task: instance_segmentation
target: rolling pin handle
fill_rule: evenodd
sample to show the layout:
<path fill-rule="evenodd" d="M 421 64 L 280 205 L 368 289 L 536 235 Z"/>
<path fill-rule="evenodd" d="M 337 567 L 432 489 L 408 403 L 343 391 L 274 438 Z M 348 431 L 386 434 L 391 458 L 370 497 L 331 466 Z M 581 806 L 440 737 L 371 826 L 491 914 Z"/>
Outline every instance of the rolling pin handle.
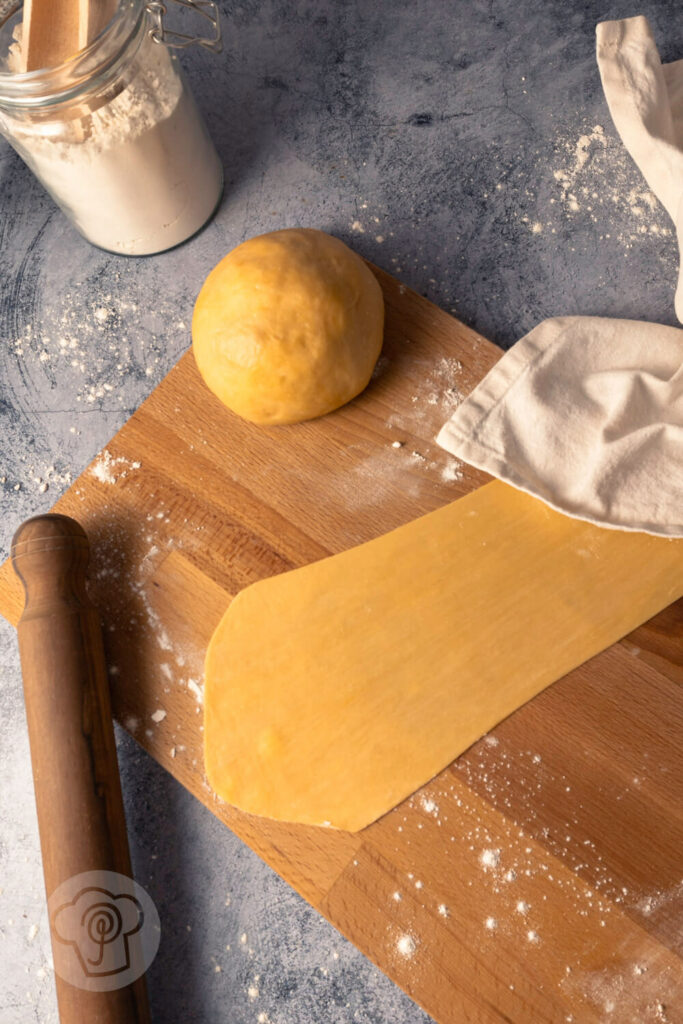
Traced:
<path fill-rule="evenodd" d="M 24 587 L 25 603 L 22 621 L 36 614 L 45 614 L 52 602 L 58 607 L 64 604 L 76 606 L 89 604 L 86 591 L 86 571 L 89 559 L 89 544 L 84 530 L 76 521 L 67 516 L 56 514 L 46 514 L 29 519 L 18 528 L 12 540 L 11 555 L 13 566 Z"/>

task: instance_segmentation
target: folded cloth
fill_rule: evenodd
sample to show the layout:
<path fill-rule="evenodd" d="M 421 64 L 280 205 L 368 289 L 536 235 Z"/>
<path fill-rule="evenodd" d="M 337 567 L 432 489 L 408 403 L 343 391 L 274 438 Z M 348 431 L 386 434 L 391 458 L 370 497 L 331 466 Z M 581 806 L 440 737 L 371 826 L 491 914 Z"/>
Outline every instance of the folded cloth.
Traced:
<path fill-rule="evenodd" d="M 438 435 L 437 442 L 450 453 L 539 498 L 559 511 L 601 526 L 683 538 L 683 329 L 641 322 L 591 317 L 562 317 L 544 321 L 509 350 L 457 410 Z"/>
<path fill-rule="evenodd" d="M 650 187 L 666 209 L 676 227 L 681 263 L 675 301 L 676 316 L 683 323 L 683 59 L 662 66 L 647 18 L 640 16 L 617 21 L 607 21 L 597 25 L 597 59 L 604 92 L 614 124 L 630 154 L 640 169 Z"/>

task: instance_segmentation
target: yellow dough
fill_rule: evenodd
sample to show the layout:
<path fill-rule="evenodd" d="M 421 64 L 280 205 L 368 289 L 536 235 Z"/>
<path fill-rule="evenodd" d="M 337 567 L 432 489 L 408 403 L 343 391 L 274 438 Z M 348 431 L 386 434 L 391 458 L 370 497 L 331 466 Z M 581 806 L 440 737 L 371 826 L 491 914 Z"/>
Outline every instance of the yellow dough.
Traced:
<path fill-rule="evenodd" d="M 496 481 L 462 499 L 364 545 L 319 562 L 252 585 L 237 595 L 216 630 L 207 652 L 205 687 L 205 763 L 209 781 L 219 796 L 246 811 L 278 819 L 358 830 L 382 815 L 430 779 L 493 726 L 555 680 L 628 633 L 683 593 L 683 541 L 604 529 L 557 513 L 539 500 Z"/>
<path fill-rule="evenodd" d="M 287 229 L 251 238 L 229 253 L 208 276 L 197 299 L 192 321 L 193 351 L 200 372 L 208 386 L 226 406 L 244 418 L 260 424 L 293 423 L 326 414 L 349 401 L 366 387 L 380 352 L 383 334 L 384 306 L 380 285 L 366 264 L 340 240 L 314 229 Z"/>

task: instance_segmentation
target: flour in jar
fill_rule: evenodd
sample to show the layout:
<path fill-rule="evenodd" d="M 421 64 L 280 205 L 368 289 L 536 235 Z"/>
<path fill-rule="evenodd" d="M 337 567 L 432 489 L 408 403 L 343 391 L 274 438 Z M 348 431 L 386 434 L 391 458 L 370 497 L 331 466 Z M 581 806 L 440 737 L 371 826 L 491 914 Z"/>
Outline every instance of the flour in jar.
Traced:
<path fill-rule="evenodd" d="M 52 120 L 14 125 L 9 135 L 15 148 L 85 237 L 100 248 L 132 255 L 142 255 L 166 250 L 188 238 L 206 222 L 216 206 L 222 190 L 222 167 L 193 99 L 173 58 L 165 47 L 145 35 L 126 78 L 104 103 L 85 101 L 60 124 Z"/>

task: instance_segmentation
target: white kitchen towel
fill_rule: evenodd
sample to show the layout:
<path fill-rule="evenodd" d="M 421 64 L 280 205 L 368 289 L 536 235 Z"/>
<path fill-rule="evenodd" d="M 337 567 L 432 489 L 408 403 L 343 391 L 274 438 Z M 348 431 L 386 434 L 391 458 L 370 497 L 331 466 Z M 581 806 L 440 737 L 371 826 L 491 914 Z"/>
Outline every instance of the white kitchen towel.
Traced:
<path fill-rule="evenodd" d="M 604 92 L 614 124 L 628 150 L 652 190 L 666 209 L 676 228 L 681 263 L 675 301 L 676 316 L 683 323 L 683 59 L 663 66 L 647 20 L 643 15 L 618 21 L 607 21 L 597 25 L 597 59 Z"/>
<path fill-rule="evenodd" d="M 436 441 L 450 453 L 539 498 L 561 512 L 602 526 L 683 538 L 683 329 L 642 322 L 592 317 L 562 317 L 544 321 L 505 354 L 441 430 Z"/>

